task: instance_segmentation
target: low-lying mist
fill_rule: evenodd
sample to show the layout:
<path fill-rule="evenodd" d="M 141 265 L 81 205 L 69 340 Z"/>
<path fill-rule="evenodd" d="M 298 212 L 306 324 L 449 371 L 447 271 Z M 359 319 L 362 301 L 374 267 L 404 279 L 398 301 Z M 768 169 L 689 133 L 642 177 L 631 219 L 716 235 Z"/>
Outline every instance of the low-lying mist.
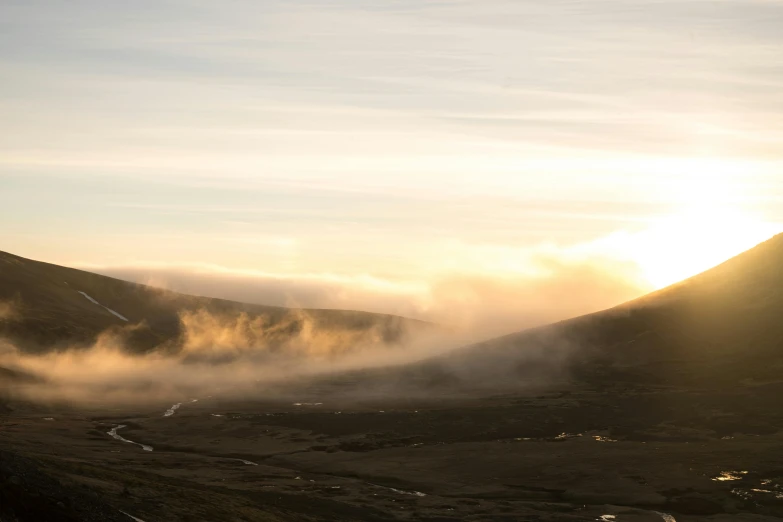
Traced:
<path fill-rule="evenodd" d="M 181 335 L 143 354 L 129 348 L 129 339 L 147 328 L 145 321 L 113 327 L 100 334 L 94 343 L 60 346 L 57 351 L 34 356 L 23 347 L 6 341 L 0 350 L 0 366 L 36 379 L 6 388 L 6 393 L 22 399 L 103 404 L 139 404 L 210 395 L 262 398 L 292 385 L 343 372 L 367 371 L 358 389 L 346 392 L 360 396 L 378 392 L 371 375 L 381 375 L 383 368 L 405 365 L 437 357 L 437 364 L 411 365 L 422 394 L 445 383 L 466 387 L 501 387 L 500 376 L 514 374 L 508 382 L 518 387 L 527 379 L 539 381 L 562 376 L 574 342 L 553 338 L 523 349 L 508 342 L 492 343 L 492 350 L 475 349 L 469 357 L 460 348 L 504 334 L 609 307 L 642 293 L 626 267 L 586 262 L 568 264 L 556 259 L 540 260 L 537 273 L 515 278 L 502 275 L 456 275 L 437 279 L 423 286 L 398 284 L 369 278 L 285 278 L 267 275 L 196 270 L 130 268 L 100 271 L 105 274 L 154 284 L 173 290 L 267 304 L 297 305 L 280 318 L 242 313 L 220 314 L 205 309 L 181 310 L 178 317 Z M 389 338 L 388 321 L 359 328 L 323 323 L 301 307 L 359 309 L 433 320 L 439 324 L 413 328 L 417 323 L 402 320 L 394 325 L 402 330 Z M 411 379 L 400 379 L 399 375 L 383 382 L 383 393 L 391 396 L 411 393 Z M 11 321 L 21 318 L 12 304 L 1 304 L 0 320 Z"/>
<path fill-rule="evenodd" d="M 128 349 L 127 340 L 137 331 L 146 327 L 144 323 L 113 327 L 101 333 L 94 344 L 61 346 L 55 351 L 34 354 L 7 340 L 0 342 L 0 366 L 26 377 L 6 385 L 3 392 L 13 398 L 53 403 L 140 404 L 209 395 L 232 397 L 262 398 L 293 382 L 322 374 L 409 363 L 447 352 L 474 340 L 466 335 L 430 327 L 400 332 L 391 342 L 383 324 L 372 325 L 366 330 L 335 326 L 325 327 L 314 320 L 303 310 L 293 310 L 281 320 L 271 321 L 266 316 L 251 316 L 245 313 L 226 315 L 215 314 L 202 310 L 180 312 L 182 336 L 140 355 Z"/>
<path fill-rule="evenodd" d="M 135 266 L 90 268 L 101 274 L 180 292 L 258 304 L 303 308 L 357 310 L 397 315 L 433 322 L 464 333 L 472 339 L 486 339 L 608 308 L 640 296 L 652 288 L 640 278 L 636 265 L 605 258 L 568 259 L 560 255 L 542 255 L 526 260 L 524 268 L 516 271 L 450 272 L 415 280 L 404 280 L 371 276 L 344 276 L 329 274 L 276 274 L 246 271 L 234 271 L 212 266 Z"/>
<path fill-rule="evenodd" d="M 573 345 L 562 339 L 551 338 L 521 348 L 509 339 L 466 350 L 459 349 L 478 340 L 466 333 L 430 328 L 407 331 L 392 343 L 386 342 L 382 331 L 375 327 L 363 332 L 320 328 L 302 310 L 291 311 L 291 317 L 269 327 L 263 318 L 244 315 L 219 316 L 200 310 L 179 315 L 184 333 L 180 339 L 144 354 L 132 353 L 125 344 L 129 335 L 144 327 L 143 323 L 112 328 L 102 333 L 93 345 L 74 345 L 44 354 L 31 354 L 8 341 L 0 341 L 0 366 L 22 377 L 4 381 L 0 374 L 0 394 L 13 400 L 61 406 L 71 404 L 94 407 L 121 406 L 140 407 L 209 396 L 253 400 L 307 395 L 322 400 L 328 395 L 342 400 L 389 399 L 462 395 L 469 390 L 519 388 L 563 377 Z M 302 325 L 291 333 L 291 324 Z"/>

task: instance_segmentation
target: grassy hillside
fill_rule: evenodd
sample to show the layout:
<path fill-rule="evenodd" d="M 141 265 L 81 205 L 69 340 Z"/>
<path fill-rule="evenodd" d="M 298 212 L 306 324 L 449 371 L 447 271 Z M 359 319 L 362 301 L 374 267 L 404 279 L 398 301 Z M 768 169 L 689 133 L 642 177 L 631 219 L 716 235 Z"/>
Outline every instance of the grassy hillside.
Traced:
<path fill-rule="evenodd" d="M 181 318 L 183 313 L 198 313 L 193 321 L 205 319 L 218 323 L 227 323 L 238 333 L 274 346 L 308 328 L 317 334 L 340 333 L 351 342 L 376 341 L 391 343 L 400 342 L 408 329 L 427 327 L 424 323 L 395 316 L 352 311 L 330 310 L 294 310 L 278 307 L 245 304 L 218 299 L 185 295 L 69 268 L 22 258 L 11 254 L 0 252 L 0 303 L 3 307 L 0 316 L 0 334 L 28 351 L 43 351 L 78 344 L 92 344 L 102 332 L 113 331 L 122 336 L 127 347 L 138 352 L 174 346 L 182 340 L 183 330 Z M 241 314 L 245 314 L 242 323 L 235 324 Z"/>

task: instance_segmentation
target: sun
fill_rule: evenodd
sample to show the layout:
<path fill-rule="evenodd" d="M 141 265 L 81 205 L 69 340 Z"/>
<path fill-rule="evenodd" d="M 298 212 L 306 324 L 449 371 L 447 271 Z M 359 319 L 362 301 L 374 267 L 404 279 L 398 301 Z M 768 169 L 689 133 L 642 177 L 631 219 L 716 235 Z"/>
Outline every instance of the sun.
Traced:
<path fill-rule="evenodd" d="M 669 198 L 677 210 L 670 215 L 655 220 L 648 229 L 638 234 L 632 246 L 633 255 L 645 278 L 656 288 L 664 287 L 697 274 L 719 264 L 769 238 L 779 231 L 777 226 L 758 219 L 748 208 L 745 192 L 735 176 L 720 171 L 716 174 L 687 177 L 675 184 Z"/>
<path fill-rule="evenodd" d="M 660 221 L 650 229 L 640 234 L 641 244 L 637 246 L 636 261 L 646 279 L 656 288 L 661 288 L 697 274 L 719 264 L 769 238 L 774 234 L 769 225 L 755 220 L 739 212 L 724 210 L 719 212 L 709 213 L 688 213 L 672 216 Z"/>
<path fill-rule="evenodd" d="M 766 222 L 753 212 L 752 201 L 741 181 L 742 177 L 731 167 L 710 162 L 701 164 L 690 161 L 681 166 L 683 172 L 700 169 L 711 174 L 672 176 L 667 183 L 660 183 L 658 198 L 672 209 L 669 214 L 650 218 L 644 228 L 633 231 L 620 231 L 595 243 L 592 246 L 615 258 L 636 264 L 640 284 L 651 289 L 663 288 L 709 269 L 747 250 L 780 232 L 783 227 L 778 224 Z"/>

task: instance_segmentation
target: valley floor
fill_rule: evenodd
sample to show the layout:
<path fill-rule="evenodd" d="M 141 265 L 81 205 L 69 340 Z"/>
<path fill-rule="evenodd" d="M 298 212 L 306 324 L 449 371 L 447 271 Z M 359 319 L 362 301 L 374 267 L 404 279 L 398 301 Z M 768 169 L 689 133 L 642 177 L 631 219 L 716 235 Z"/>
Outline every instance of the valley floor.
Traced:
<path fill-rule="evenodd" d="M 783 383 L 749 383 L 740 390 L 686 390 L 625 384 L 603 389 L 581 385 L 558 392 L 540 392 L 476 399 L 342 401 L 313 391 L 291 399 L 229 401 L 207 396 L 182 398 L 171 415 L 172 403 L 130 410 L 68 409 L 18 409 L 0 418 L 0 469 L 3 494 L 0 521 L 21 520 L 268 521 L 308 520 L 373 521 L 568 521 L 613 520 L 620 522 L 758 521 L 783 519 L 783 412 L 777 408 Z M 24 514 L 34 504 L 41 510 L 48 501 L 49 511 L 35 519 Z"/>

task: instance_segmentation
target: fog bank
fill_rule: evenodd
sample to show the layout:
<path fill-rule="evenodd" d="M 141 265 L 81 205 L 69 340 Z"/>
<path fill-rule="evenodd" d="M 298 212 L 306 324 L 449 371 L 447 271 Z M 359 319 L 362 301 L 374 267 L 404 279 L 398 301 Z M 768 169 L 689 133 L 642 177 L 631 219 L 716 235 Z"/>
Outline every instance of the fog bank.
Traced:
<path fill-rule="evenodd" d="M 281 274 L 235 270 L 203 265 L 177 266 L 149 265 L 90 268 L 95 272 L 122 279 L 160 287 L 179 292 L 251 303 L 292 307 L 360 310 L 398 315 L 434 322 L 479 338 L 489 338 L 608 308 L 640 296 L 651 289 L 640 277 L 634 265 L 606 259 L 565 260 L 552 256 L 538 256 L 528 270 L 515 272 L 451 273 L 412 280 L 401 280 L 368 275 L 346 276 L 331 274 Z"/>

